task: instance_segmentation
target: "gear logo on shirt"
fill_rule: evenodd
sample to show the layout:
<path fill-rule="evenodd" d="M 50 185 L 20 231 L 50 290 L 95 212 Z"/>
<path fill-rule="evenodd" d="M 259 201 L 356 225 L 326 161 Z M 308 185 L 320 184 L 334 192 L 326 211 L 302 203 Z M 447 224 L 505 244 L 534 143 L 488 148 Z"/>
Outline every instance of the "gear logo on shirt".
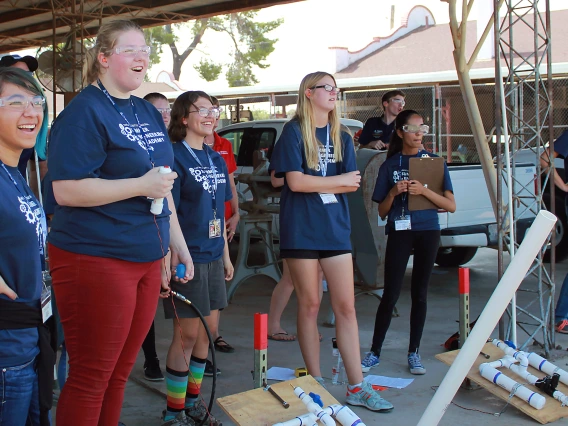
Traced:
<path fill-rule="evenodd" d="M 119 124 L 120 131 L 124 135 L 132 142 L 136 142 L 140 147 L 146 151 L 150 150 L 152 151 L 155 149 L 151 146 L 147 147 L 143 140 L 143 136 L 136 134 L 140 132 L 137 128 L 135 133 L 131 126 L 127 126 L 123 124 Z"/>
<path fill-rule="evenodd" d="M 40 244 L 40 252 L 43 253 L 43 249 L 45 242 L 45 234 L 41 219 L 42 215 L 40 208 L 33 209 L 38 206 L 31 198 L 31 196 L 25 197 L 21 196 L 17 197 L 20 204 L 19 210 L 25 215 L 26 221 L 30 224 L 35 226 L 36 235 Z"/>
<path fill-rule="evenodd" d="M 213 193 L 215 189 L 215 178 L 212 171 L 207 168 L 197 167 L 199 168 L 190 168 L 188 169 L 191 174 L 194 178 L 197 183 L 201 183 L 203 189 L 209 193 Z M 217 184 L 226 183 L 226 179 L 224 173 L 216 173 L 217 179 Z"/>

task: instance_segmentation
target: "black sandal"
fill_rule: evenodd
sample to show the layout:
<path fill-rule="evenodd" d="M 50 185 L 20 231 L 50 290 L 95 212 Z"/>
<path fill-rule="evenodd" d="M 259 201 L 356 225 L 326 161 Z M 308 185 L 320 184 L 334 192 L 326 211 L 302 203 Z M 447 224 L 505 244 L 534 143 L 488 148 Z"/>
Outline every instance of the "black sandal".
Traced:
<path fill-rule="evenodd" d="M 215 350 L 220 352 L 227 353 L 232 353 L 235 351 L 234 347 L 233 347 L 226 342 L 222 337 L 223 336 L 219 336 L 216 340 L 215 338 L 214 344 Z"/>

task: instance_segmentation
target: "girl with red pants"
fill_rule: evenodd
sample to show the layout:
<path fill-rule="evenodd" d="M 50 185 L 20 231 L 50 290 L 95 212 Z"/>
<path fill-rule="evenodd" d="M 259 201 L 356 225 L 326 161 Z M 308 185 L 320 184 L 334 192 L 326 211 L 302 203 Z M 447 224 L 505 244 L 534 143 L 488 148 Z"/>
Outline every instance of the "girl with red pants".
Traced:
<path fill-rule="evenodd" d="M 65 108 L 52 127 L 49 154 L 53 189 L 57 204 L 49 238 L 49 250 L 53 282 L 69 355 L 69 377 L 59 399 L 56 422 L 58 426 L 116 426 L 119 420 L 126 382 L 154 317 L 160 292 L 160 281 L 167 295 L 169 269 L 164 268 L 163 259 L 169 248 L 172 252 L 172 265 L 185 264 L 187 271 L 183 281 L 187 282 L 193 275 L 192 260 L 180 230 L 171 196 L 175 173 L 160 174 L 158 166 L 173 166 L 173 152 L 161 114 L 149 103 L 130 94 L 141 85 L 148 67 L 150 48 L 146 44 L 142 30 L 134 22 L 118 20 L 101 25 L 95 45 L 87 54 L 86 81 L 90 84 Z M 150 198 L 164 198 L 163 211 L 155 215 L 150 212 Z"/>

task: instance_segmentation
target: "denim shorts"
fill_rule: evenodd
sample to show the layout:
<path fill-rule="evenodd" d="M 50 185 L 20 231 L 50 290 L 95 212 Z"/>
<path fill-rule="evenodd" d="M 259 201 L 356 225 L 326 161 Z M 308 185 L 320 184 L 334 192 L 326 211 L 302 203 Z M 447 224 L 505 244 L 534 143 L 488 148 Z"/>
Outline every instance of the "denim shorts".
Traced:
<path fill-rule="evenodd" d="M 203 316 L 209 316 L 212 310 L 219 310 L 227 307 L 227 295 L 223 261 L 222 258 L 206 264 L 194 264 L 194 275 L 193 279 L 184 284 L 174 281 L 170 283 L 171 289 L 183 295 L 195 305 Z M 192 307 L 172 296 L 163 300 L 163 304 L 165 313 L 165 319 L 171 319 L 176 317 L 176 311 L 179 318 L 197 318 L 198 316 Z M 175 312 L 173 305 L 175 303 Z"/>
<path fill-rule="evenodd" d="M 38 380 L 35 359 L 19 366 L 0 368 L 0 426 L 39 426 L 40 417 L 39 402 Z"/>

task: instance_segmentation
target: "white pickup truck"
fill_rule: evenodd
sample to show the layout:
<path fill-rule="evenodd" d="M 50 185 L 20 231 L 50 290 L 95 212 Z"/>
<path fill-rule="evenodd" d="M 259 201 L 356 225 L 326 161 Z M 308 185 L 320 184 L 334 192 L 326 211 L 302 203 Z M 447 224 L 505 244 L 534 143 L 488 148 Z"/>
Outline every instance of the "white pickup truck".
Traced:
<path fill-rule="evenodd" d="M 479 247 L 497 246 L 497 227 L 481 166 L 466 164 L 448 164 L 458 210 L 452 214 L 445 212 L 438 213 L 441 230 L 441 241 L 436 263 L 441 266 L 457 266 L 470 262 Z M 253 154 L 255 150 L 264 150 L 267 154 L 278 139 L 284 125 L 288 120 L 278 119 L 243 122 L 227 126 L 218 131 L 219 135 L 231 141 L 235 153 L 238 170 L 235 174 L 252 172 Z M 517 168 L 517 180 L 530 191 L 531 185 L 527 185 L 535 174 L 535 165 L 528 163 Z M 517 236 L 521 240 L 536 215 L 530 212 L 524 212 L 517 226 Z M 342 124 L 348 126 L 353 134 L 362 127 L 362 122 L 355 120 L 342 119 Z M 239 194 L 243 194 L 247 187 L 237 186 Z"/>

